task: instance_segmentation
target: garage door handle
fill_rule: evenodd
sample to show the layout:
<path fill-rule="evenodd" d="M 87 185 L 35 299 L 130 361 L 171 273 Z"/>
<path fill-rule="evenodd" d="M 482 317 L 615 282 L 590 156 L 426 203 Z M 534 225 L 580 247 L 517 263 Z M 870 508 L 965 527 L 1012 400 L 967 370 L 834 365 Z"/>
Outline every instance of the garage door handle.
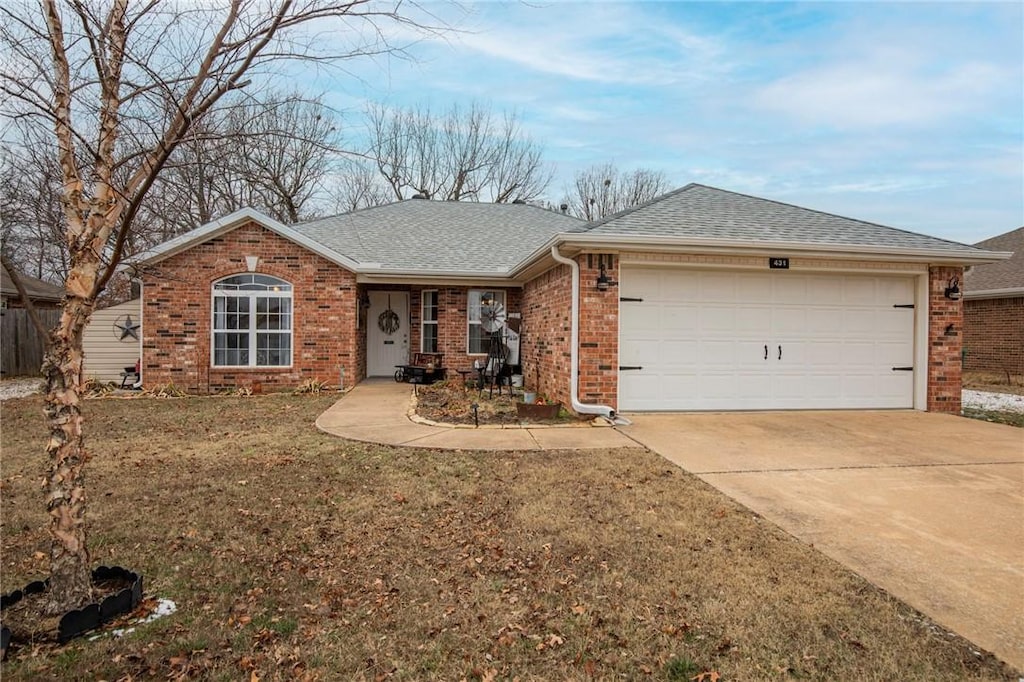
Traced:
<path fill-rule="evenodd" d="M 781 360 L 782 358 L 782 347 L 780 344 L 778 347 L 778 358 L 776 359 Z"/>
<path fill-rule="evenodd" d="M 902 366 L 900 367 L 893 367 L 892 370 L 895 371 L 913 371 L 914 368 L 911 366 Z"/>
<path fill-rule="evenodd" d="M 642 366 L 619 366 L 619 370 L 621 371 L 638 370 L 643 370 Z"/>
<path fill-rule="evenodd" d="M 764 347 L 764 359 L 767 360 L 768 358 L 768 347 L 766 344 Z"/>

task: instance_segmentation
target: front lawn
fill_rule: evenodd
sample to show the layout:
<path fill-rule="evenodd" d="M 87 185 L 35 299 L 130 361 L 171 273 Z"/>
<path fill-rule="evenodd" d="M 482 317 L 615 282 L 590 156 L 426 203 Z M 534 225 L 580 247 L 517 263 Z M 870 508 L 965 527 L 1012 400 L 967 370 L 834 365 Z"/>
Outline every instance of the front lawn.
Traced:
<path fill-rule="evenodd" d="M 180 609 L 123 637 L 16 648 L 2 668 L 3 679 L 441 680 L 688 679 L 755 680 L 914 680 L 1017 679 L 1011 670 L 834 563 L 660 458 L 643 450 L 490 453 L 401 449 L 346 442 L 318 433 L 311 423 L 336 397 L 273 395 L 253 398 L 106 399 L 87 402 L 92 460 L 88 467 L 91 547 L 95 563 L 117 563 L 144 573 L 147 595 L 173 599 Z M 46 522 L 39 483 L 43 469 L 41 400 L 37 397 L 2 402 L 2 589 L 6 593 L 45 572 Z"/>

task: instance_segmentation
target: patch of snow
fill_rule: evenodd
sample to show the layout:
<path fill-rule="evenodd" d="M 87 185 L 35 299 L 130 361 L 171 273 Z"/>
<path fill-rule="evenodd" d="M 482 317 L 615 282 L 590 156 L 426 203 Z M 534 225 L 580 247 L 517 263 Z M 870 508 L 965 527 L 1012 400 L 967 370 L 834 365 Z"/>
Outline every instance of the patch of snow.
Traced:
<path fill-rule="evenodd" d="M 43 387 L 43 380 L 36 378 L 25 378 L 21 379 L 7 379 L 0 382 L 0 401 L 10 399 L 26 397 L 42 391 Z"/>
<path fill-rule="evenodd" d="M 962 401 L 963 407 L 1019 413 L 1024 413 L 1024 396 L 980 391 L 964 390 L 962 394 Z"/>
<path fill-rule="evenodd" d="M 119 628 L 111 630 L 109 634 L 113 637 L 122 637 L 135 631 L 136 626 L 155 621 L 160 618 L 174 613 L 177 609 L 176 603 L 171 600 L 159 598 L 156 606 L 150 614 L 144 618 L 139 619 L 135 621 L 133 626 L 124 628 Z M 89 638 L 89 642 L 101 638 L 105 633 L 101 633 Z"/>

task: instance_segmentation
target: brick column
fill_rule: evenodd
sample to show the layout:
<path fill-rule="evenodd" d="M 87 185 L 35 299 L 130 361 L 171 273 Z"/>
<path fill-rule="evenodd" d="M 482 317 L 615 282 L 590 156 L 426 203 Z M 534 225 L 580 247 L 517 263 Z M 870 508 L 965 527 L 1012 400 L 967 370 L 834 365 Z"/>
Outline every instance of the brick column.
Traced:
<path fill-rule="evenodd" d="M 961 300 L 954 301 L 947 298 L 944 293 L 952 277 L 960 281 L 961 291 L 963 287 L 963 269 L 959 267 L 933 267 L 929 268 L 928 368 L 927 410 L 936 412 L 961 413 L 962 367 L 963 304 Z"/>
<path fill-rule="evenodd" d="M 619 292 L 617 283 L 619 279 L 619 258 L 610 254 L 587 254 L 577 257 L 580 267 L 579 371 L 579 396 L 582 402 L 601 404 L 617 409 L 618 350 L 619 330 L 618 322 Z M 604 291 L 599 291 L 596 286 L 602 262 L 609 279 L 616 283 Z"/>

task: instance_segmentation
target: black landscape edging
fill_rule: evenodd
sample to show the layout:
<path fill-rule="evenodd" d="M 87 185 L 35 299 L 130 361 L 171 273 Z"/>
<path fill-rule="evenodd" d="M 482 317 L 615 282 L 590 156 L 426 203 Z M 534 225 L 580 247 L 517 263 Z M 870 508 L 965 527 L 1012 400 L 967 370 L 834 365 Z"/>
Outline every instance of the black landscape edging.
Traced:
<path fill-rule="evenodd" d="M 120 567 L 100 566 L 92 571 L 93 583 L 104 580 L 119 579 L 130 583 L 127 587 L 104 598 L 101 602 L 89 604 L 82 608 L 68 612 L 60 620 L 56 635 L 57 643 L 64 644 L 74 638 L 82 635 L 121 615 L 130 613 L 142 602 L 143 580 L 139 574 Z M 19 602 L 24 596 L 44 592 L 49 584 L 49 579 L 30 583 L 22 589 L 0 597 L 0 611 Z M 2 635 L 5 654 L 10 638 L 10 632 L 4 626 Z"/>

